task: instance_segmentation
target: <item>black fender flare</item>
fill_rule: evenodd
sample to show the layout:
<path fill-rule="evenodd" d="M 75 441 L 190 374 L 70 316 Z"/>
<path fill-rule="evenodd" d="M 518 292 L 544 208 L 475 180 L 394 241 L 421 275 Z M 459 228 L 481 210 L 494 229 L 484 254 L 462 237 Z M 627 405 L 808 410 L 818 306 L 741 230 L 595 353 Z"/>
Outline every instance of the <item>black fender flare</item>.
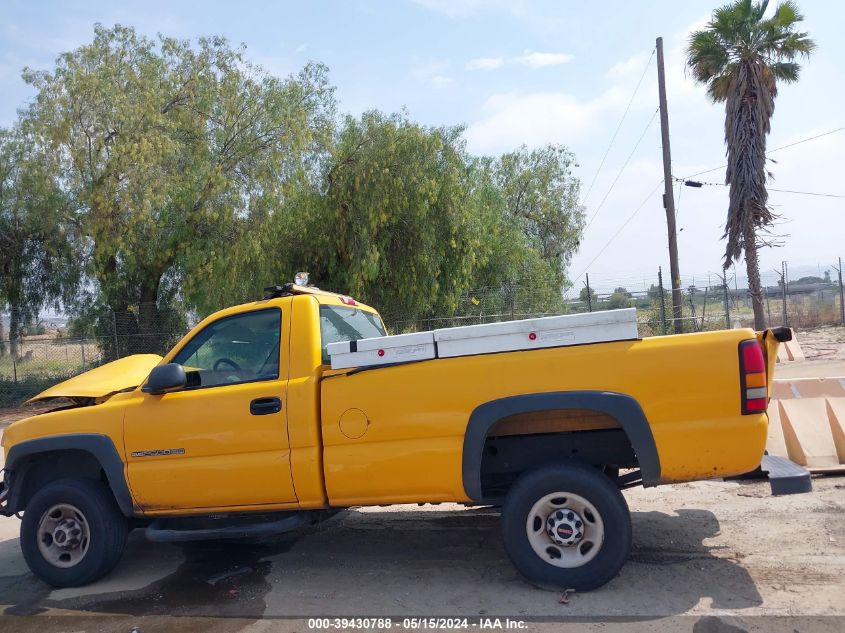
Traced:
<path fill-rule="evenodd" d="M 464 438 L 462 464 L 463 488 L 469 499 L 482 500 L 481 465 L 486 437 L 493 425 L 501 419 L 516 414 L 548 410 L 577 409 L 595 410 L 604 413 L 617 420 L 629 439 L 639 462 L 644 487 L 656 486 L 660 480 L 660 465 L 658 453 L 650 426 L 642 409 L 635 399 L 626 394 L 604 391 L 567 391 L 520 395 L 502 398 L 482 404 L 471 413 Z"/>
<path fill-rule="evenodd" d="M 98 461 L 106 475 L 111 490 L 122 513 L 128 517 L 134 515 L 134 504 L 124 474 L 124 464 L 111 438 L 105 435 L 93 434 L 68 434 L 45 437 L 24 441 L 14 445 L 9 450 L 5 470 L 12 473 L 9 497 L 9 509 L 15 513 L 24 509 L 18 507 L 22 488 L 22 473 L 16 472 L 18 466 L 24 458 L 44 453 L 66 450 L 77 450 L 89 453 Z"/>

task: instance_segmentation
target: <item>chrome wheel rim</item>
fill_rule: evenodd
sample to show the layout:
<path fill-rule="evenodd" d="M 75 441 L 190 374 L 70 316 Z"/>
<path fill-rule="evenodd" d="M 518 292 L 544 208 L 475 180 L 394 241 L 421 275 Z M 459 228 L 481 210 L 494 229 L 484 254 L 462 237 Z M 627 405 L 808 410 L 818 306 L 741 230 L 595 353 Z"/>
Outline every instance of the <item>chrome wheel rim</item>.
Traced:
<path fill-rule="evenodd" d="M 43 514 L 38 524 L 37 537 L 39 551 L 45 560 L 55 567 L 68 568 L 75 566 L 86 556 L 90 542 L 90 530 L 85 516 L 79 509 L 72 505 L 63 503 L 54 505 Z"/>
<path fill-rule="evenodd" d="M 535 554 L 548 564 L 562 568 L 574 568 L 582 566 L 593 560 L 600 550 L 604 541 L 605 531 L 601 516 L 593 504 L 583 497 L 570 492 L 558 491 L 546 495 L 535 502 L 528 514 L 526 525 L 526 531 L 529 542 Z"/>

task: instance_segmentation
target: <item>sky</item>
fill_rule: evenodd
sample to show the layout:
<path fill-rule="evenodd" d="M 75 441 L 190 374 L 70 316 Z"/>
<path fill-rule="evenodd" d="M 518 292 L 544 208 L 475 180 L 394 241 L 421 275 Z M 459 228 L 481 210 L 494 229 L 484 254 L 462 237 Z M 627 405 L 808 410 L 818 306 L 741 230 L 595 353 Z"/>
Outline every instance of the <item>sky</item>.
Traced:
<path fill-rule="evenodd" d="M 148 0 L 144 2 L 0 0 L 0 126 L 9 126 L 34 92 L 20 79 L 21 68 L 51 69 L 57 55 L 92 40 L 94 23 L 129 25 L 152 37 L 158 33 L 188 39 L 215 34 L 246 45 L 248 57 L 278 76 L 292 74 L 310 60 L 327 64 L 342 112 L 356 115 L 373 108 L 389 112 L 405 108 L 413 119 L 427 125 L 462 125 L 470 152 L 497 155 L 524 145 L 564 144 L 576 154 L 588 226 L 570 272 L 578 290 L 588 272 L 592 286 L 640 288 L 653 282 L 659 265 L 668 270 L 666 218 L 661 199 L 662 168 L 654 46 L 657 35 L 664 39 L 673 175 L 680 178 L 718 167 L 695 178 L 716 184 L 695 188 L 675 186 L 682 283 L 702 285 L 721 270 L 727 189 L 724 185 L 724 106 L 709 102 L 703 89 L 684 73 L 684 49 L 690 32 L 705 25 L 718 1 L 584 2 L 513 0 L 366 0 L 290 2 Z M 845 2 L 798 0 L 805 19 L 803 26 L 818 44 L 817 52 L 804 65 L 799 84 L 780 86 L 768 147 L 773 149 L 845 126 L 845 42 L 840 29 L 845 20 Z M 783 247 L 761 251 L 761 267 L 771 284 L 782 259 L 802 274 L 827 271 L 845 252 L 845 198 L 770 191 L 770 203 L 782 219 L 775 232 L 782 236 Z M 844 130 L 771 153 L 772 188 L 844 196 L 845 134 Z M 744 264 L 737 266 L 741 286 Z"/>

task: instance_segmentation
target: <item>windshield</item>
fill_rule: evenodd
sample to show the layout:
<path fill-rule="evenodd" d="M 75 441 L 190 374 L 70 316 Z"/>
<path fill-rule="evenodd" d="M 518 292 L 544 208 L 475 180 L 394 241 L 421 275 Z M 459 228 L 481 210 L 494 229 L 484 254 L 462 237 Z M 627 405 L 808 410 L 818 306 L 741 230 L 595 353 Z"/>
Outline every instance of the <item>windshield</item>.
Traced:
<path fill-rule="evenodd" d="M 331 364 L 327 349 L 328 344 L 343 341 L 347 341 L 386 336 L 386 332 L 378 315 L 361 310 L 357 308 L 336 306 L 320 306 L 320 315 L 322 359 L 323 364 Z"/>

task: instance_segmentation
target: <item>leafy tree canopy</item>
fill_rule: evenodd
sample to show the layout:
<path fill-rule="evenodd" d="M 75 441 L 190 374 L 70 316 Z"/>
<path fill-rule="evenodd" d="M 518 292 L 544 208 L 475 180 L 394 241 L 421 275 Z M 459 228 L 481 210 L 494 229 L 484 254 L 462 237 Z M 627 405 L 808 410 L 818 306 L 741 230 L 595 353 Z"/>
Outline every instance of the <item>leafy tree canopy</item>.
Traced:
<path fill-rule="evenodd" d="M 262 213 L 285 199 L 287 182 L 297 173 L 313 168 L 314 150 L 328 135 L 334 104 L 323 66 L 306 66 L 297 76 L 282 80 L 268 75 L 245 60 L 244 50 L 231 48 L 224 38 L 201 38 L 195 48 L 186 42 L 160 36 L 156 43 L 121 25 L 110 29 L 97 25 L 93 42 L 59 58 L 53 72 L 25 71 L 24 78 L 39 91 L 23 123 L 60 161 L 65 185 L 79 206 L 80 221 L 93 246 L 91 271 L 107 304 L 118 312 L 129 312 L 137 305 L 137 329 L 144 333 L 156 331 L 159 300 L 177 295 L 177 287 L 187 297 L 200 293 L 204 267 L 226 249 L 234 219 Z"/>
<path fill-rule="evenodd" d="M 10 317 L 9 337 L 12 355 L 17 355 L 17 339 L 21 336 L 23 328 L 37 318 L 39 310 L 49 304 L 69 303 L 74 295 L 79 279 L 77 220 L 67 195 L 60 187 L 56 167 L 49 156 L 39 154 L 35 142 L 17 129 L 0 131 L 0 306 L 8 305 Z M 0 353 L 5 352 L 5 345 L 0 344 Z"/>
<path fill-rule="evenodd" d="M 308 270 L 317 285 L 349 293 L 382 309 L 389 318 L 418 319 L 460 313 L 469 289 L 486 289 L 502 298 L 496 309 L 505 310 L 515 299 L 537 312 L 561 308 L 567 267 L 585 227 L 573 154 L 563 147 L 523 148 L 496 158 L 469 156 L 459 127 L 424 127 L 403 114 L 370 113 L 339 119 L 325 67 L 313 64 L 282 80 L 249 63 L 245 51 L 216 36 L 192 43 L 165 37 L 151 40 L 126 27 L 96 25 L 93 42 L 59 57 L 53 70 L 23 72 L 38 94 L 22 115 L 21 128 L 52 170 L 41 190 L 61 197 L 79 237 L 68 242 L 88 274 L 74 305 L 77 331 L 148 335 L 149 349 L 163 348 L 166 339 L 155 334 L 182 327 L 189 310 L 204 315 L 231 303 L 257 298 L 263 286 L 288 281 L 296 270 Z"/>

